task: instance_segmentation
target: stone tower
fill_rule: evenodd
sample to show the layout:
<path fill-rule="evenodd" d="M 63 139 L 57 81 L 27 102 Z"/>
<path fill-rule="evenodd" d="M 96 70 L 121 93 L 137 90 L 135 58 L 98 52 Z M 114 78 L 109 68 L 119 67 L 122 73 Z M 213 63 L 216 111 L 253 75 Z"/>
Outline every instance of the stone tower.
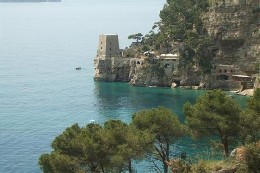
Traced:
<path fill-rule="evenodd" d="M 107 59 L 107 58 L 116 57 L 120 56 L 120 52 L 119 45 L 118 35 L 105 35 L 103 34 L 99 36 L 99 43 L 97 52 L 97 56 L 100 57 Z"/>

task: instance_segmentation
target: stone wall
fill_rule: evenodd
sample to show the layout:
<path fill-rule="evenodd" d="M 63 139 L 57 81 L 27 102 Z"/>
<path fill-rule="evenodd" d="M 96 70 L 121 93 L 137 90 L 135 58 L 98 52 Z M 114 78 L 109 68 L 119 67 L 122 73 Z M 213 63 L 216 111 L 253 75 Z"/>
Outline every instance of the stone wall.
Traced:
<path fill-rule="evenodd" d="M 105 58 L 109 58 L 117 56 L 120 56 L 120 52 L 119 45 L 118 35 L 103 35 L 103 34 L 99 36 L 99 41 L 97 53 L 97 56 Z"/>

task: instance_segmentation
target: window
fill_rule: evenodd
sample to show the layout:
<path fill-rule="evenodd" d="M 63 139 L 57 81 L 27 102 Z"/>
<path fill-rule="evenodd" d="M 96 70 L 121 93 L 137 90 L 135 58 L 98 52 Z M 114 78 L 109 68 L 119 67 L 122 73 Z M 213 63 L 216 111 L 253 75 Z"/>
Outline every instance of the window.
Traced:
<path fill-rule="evenodd" d="M 225 68 L 224 72 L 227 73 L 227 70 Z"/>
<path fill-rule="evenodd" d="M 219 73 L 222 73 L 222 71 L 223 70 L 219 69 Z"/>
<path fill-rule="evenodd" d="M 102 50 L 102 47 L 101 48 Z"/>

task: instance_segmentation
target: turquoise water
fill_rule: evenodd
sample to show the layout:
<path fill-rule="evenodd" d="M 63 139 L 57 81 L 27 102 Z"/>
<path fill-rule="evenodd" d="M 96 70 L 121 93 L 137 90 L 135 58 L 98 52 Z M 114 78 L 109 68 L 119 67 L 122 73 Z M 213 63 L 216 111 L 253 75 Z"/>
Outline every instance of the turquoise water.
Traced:
<path fill-rule="evenodd" d="M 96 53 L 98 35 L 102 33 L 114 33 L 119 34 L 121 47 L 126 47 L 130 42 L 126 36 L 138 32 L 147 33 L 155 21 L 159 21 L 158 14 L 164 3 L 164 0 L 128 0 L 74 1 L 70 0 L 59 3 L 8 3 L 0 4 L 0 173 L 31 173 L 40 172 L 37 162 L 40 155 L 51 150 L 50 145 L 51 141 L 67 127 L 77 122 L 82 126 L 92 120 L 102 123 L 109 119 L 120 119 L 126 122 L 131 121 L 131 114 L 142 109 L 163 105 L 172 109 L 183 121 L 182 106 L 186 101 L 195 102 L 196 98 L 204 91 L 175 90 L 160 88 L 148 88 L 132 87 L 125 83 L 105 83 L 93 81 L 93 59 Z M 188 149 L 190 145 L 189 141 L 182 141 L 179 146 Z M 77 66 L 82 66 L 82 71 L 74 71 Z M 243 104 L 246 98 L 238 97 Z"/>

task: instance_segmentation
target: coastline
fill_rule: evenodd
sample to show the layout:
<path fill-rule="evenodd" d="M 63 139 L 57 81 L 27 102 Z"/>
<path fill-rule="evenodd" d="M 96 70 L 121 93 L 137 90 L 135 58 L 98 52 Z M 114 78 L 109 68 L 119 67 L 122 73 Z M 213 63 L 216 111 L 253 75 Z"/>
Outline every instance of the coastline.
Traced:
<path fill-rule="evenodd" d="M 254 92 L 254 89 L 246 89 L 242 91 L 229 91 L 237 95 L 246 96 L 253 96 Z"/>

